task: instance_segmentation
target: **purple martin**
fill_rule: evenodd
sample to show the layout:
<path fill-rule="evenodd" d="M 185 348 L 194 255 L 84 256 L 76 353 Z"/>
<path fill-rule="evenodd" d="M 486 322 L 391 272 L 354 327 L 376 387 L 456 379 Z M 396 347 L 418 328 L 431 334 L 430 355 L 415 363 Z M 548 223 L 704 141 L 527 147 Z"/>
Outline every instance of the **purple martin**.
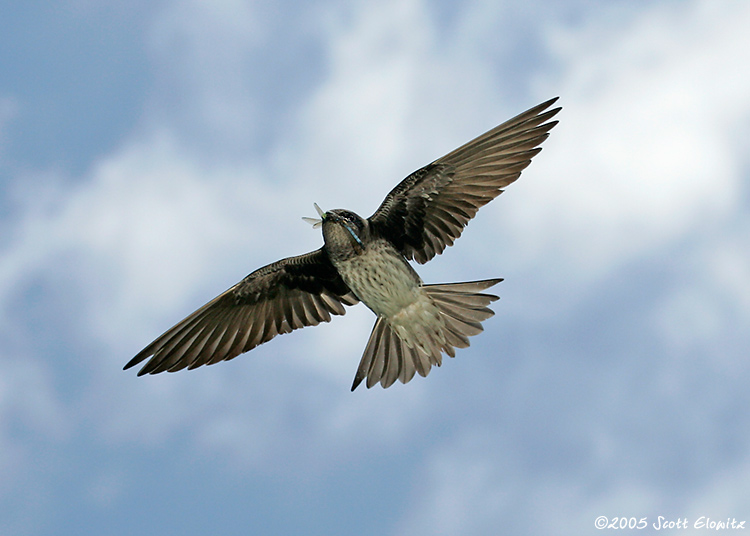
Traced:
<path fill-rule="evenodd" d="M 456 349 L 469 347 L 469 337 L 482 332 L 481 322 L 495 314 L 488 306 L 499 297 L 481 292 L 503 280 L 499 278 L 460 283 L 426 285 L 408 261 L 424 264 L 454 243 L 477 210 L 503 192 L 503 188 L 518 179 L 558 121 L 550 121 L 562 108 L 551 108 L 556 97 L 518 115 L 404 178 L 389 194 L 368 220 L 350 211 L 338 209 L 325 212 L 315 205 L 321 219 L 304 218 L 323 230 L 324 246 L 313 252 L 280 260 L 257 270 L 165 332 L 125 365 L 125 370 L 150 358 L 137 375 L 179 371 L 229 360 L 283 333 L 332 320 L 330 315 L 345 315 L 345 307 L 362 302 L 378 316 L 355 376 L 352 391 L 365 379 L 368 389 L 379 382 L 384 389 L 398 380 L 407 384 L 417 373 L 426 377 L 433 365 L 441 366 L 443 352 L 453 358 Z"/>

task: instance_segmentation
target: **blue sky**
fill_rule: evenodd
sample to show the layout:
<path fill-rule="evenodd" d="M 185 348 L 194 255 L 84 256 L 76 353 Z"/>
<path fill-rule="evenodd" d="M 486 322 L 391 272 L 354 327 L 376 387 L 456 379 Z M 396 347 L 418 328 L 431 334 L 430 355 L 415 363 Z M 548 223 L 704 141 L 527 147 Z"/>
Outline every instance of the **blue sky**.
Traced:
<path fill-rule="evenodd" d="M 750 518 L 750 246 L 750 5 L 742 1 L 545 1 L 249 3 L 237 0 L 138 2 L 4 3 L 0 22 L 0 533 L 4 535 L 153 534 L 334 534 L 395 535 L 594 534 L 596 516 Z M 369 214 L 405 175 L 523 110 L 559 94 L 561 121 L 522 178 L 480 213 L 454 247 L 418 270 L 427 283 L 505 277 L 485 332 L 430 376 L 390 388 L 348 391 L 374 319 L 361 305 L 329 324 L 285 335 L 233 361 L 191 371 L 140 378 L 121 367 L 155 336 L 259 266 L 319 247 L 323 238 L 299 218 L 314 215 L 312 203 Z"/>

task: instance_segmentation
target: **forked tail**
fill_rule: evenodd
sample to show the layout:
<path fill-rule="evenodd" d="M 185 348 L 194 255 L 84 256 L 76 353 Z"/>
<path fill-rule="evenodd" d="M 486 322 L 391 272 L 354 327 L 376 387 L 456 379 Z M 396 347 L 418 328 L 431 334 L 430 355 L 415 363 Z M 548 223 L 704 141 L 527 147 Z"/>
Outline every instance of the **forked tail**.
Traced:
<path fill-rule="evenodd" d="M 409 326 L 416 344 L 400 337 L 387 317 L 378 316 L 353 382 L 352 391 L 365 379 L 368 389 L 379 382 L 385 389 L 398 380 L 407 384 L 417 373 L 426 377 L 433 365 L 441 366 L 443 352 L 455 358 L 455 348 L 465 348 L 469 346 L 468 337 L 479 334 L 483 329 L 480 323 L 495 314 L 487 305 L 497 300 L 497 296 L 480 293 L 498 283 L 503 279 L 491 279 L 481 281 L 447 284 L 425 285 L 424 290 L 437 310 L 437 321 L 426 320 L 421 323 L 417 322 Z"/>

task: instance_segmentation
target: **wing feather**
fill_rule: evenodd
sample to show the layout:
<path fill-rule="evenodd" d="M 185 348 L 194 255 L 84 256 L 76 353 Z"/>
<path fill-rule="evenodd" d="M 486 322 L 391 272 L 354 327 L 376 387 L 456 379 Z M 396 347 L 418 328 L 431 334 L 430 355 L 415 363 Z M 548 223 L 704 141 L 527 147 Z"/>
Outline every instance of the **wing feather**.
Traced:
<path fill-rule="evenodd" d="M 279 335 L 307 326 L 330 321 L 332 315 L 344 315 L 344 305 L 355 305 L 358 301 L 331 263 L 326 251 L 322 248 L 307 254 L 285 259 L 260 268 L 165 332 L 130 360 L 124 368 L 128 369 L 148 359 L 137 375 L 150 374 L 192 368 L 231 359 Z"/>
<path fill-rule="evenodd" d="M 558 121 L 549 121 L 561 108 L 548 109 L 558 99 L 554 98 L 533 108 L 500 125 L 408 176 L 389 193 L 379 208 L 368 220 L 374 233 L 388 239 L 409 259 L 425 263 L 454 243 L 470 220 L 480 208 L 502 193 L 504 187 L 518 179 L 533 157 L 541 151 L 540 145 Z"/>

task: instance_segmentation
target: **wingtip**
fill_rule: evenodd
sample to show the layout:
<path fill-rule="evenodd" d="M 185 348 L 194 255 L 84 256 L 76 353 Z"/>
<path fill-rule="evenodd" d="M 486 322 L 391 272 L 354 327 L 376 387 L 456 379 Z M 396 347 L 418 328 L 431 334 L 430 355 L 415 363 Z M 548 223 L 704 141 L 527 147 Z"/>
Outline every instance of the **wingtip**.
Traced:
<path fill-rule="evenodd" d="M 139 356 L 137 356 L 132 359 L 123 367 L 123 371 L 129 370 L 137 365 L 144 360 Z M 149 373 L 148 366 L 146 365 L 141 368 L 137 373 L 137 377 L 140 377 Z"/>
<path fill-rule="evenodd" d="M 534 108 L 537 110 L 537 114 L 541 115 L 542 112 L 546 115 L 548 120 L 562 110 L 562 106 L 561 106 L 547 110 L 558 101 L 560 97 L 557 96 L 542 103 Z"/>
<path fill-rule="evenodd" d="M 144 351 L 140 353 L 127 362 L 123 368 L 123 370 L 127 370 L 134 367 L 140 363 L 144 361 L 147 356 L 143 356 Z M 143 367 L 138 373 L 138 377 L 143 374 Z"/>
<path fill-rule="evenodd" d="M 357 376 L 355 376 L 355 378 L 351 387 L 351 388 L 350 392 L 354 392 L 356 388 L 360 385 L 363 379 Z"/>

